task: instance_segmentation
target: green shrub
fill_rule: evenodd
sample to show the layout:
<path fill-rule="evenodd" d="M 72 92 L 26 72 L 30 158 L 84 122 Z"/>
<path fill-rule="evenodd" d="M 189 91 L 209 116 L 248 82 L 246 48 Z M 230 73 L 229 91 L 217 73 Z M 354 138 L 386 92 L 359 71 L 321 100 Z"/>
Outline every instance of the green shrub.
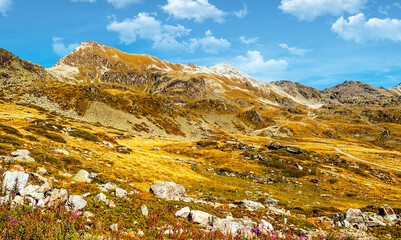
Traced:
<path fill-rule="evenodd" d="M 19 131 L 19 130 L 11 126 L 7 126 L 2 124 L 0 124 L 0 129 L 2 129 L 5 133 L 13 135 L 20 137 L 22 137 L 22 135 Z"/>
<path fill-rule="evenodd" d="M 90 141 L 94 142 L 98 142 L 100 141 L 99 138 L 95 135 L 91 133 L 84 130 L 79 129 L 75 129 L 69 133 L 71 136 L 81 138 Z"/>

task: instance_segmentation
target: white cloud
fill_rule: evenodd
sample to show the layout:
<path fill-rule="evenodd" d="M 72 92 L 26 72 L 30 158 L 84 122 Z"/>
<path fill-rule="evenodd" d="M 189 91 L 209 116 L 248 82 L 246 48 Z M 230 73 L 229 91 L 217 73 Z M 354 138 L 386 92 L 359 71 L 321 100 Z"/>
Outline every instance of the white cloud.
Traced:
<path fill-rule="evenodd" d="M 365 6 L 367 0 L 281 0 L 281 4 L 279 7 L 284 13 L 290 14 L 296 17 L 301 20 L 312 21 L 317 17 L 321 16 L 326 15 L 338 16 L 344 13 L 349 13 L 353 14 L 356 13 Z"/>
<path fill-rule="evenodd" d="M 304 56 L 306 52 L 310 51 L 311 50 L 303 49 L 299 49 L 295 47 L 289 47 L 288 44 L 284 43 L 279 44 L 279 46 L 284 49 L 286 49 L 292 54 L 297 55 Z"/>
<path fill-rule="evenodd" d="M 238 56 L 237 59 L 238 63 L 236 64 L 238 68 L 248 73 L 253 74 L 273 75 L 281 72 L 285 70 L 286 69 L 288 64 L 286 60 L 278 60 L 272 59 L 265 61 L 264 58 L 259 51 L 248 51 L 246 56 Z"/>
<path fill-rule="evenodd" d="M 142 1 L 140 0 L 107 0 L 107 2 L 112 4 L 114 7 L 119 8 L 124 8 L 132 4 L 136 3 L 140 3 Z M 90 1 L 92 0 L 88 0 Z"/>
<path fill-rule="evenodd" d="M 163 10 L 176 19 L 193 19 L 198 22 L 202 22 L 208 19 L 212 19 L 221 24 L 224 20 L 225 13 L 221 10 L 220 10 L 215 6 L 209 3 L 208 0 L 168 0 L 167 5 L 161 7 Z"/>
<path fill-rule="evenodd" d="M 333 24 L 331 29 L 344 39 L 350 41 L 354 41 L 358 43 L 367 41 L 386 40 L 397 41 L 401 41 L 401 19 L 392 19 L 388 18 L 384 19 L 372 18 L 367 20 L 364 14 L 361 13 L 354 16 L 349 17 L 347 20 L 341 17 Z"/>
<path fill-rule="evenodd" d="M 180 50 L 186 52 L 191 52 L 202 51 L 206 53 L 218 53 L 230 47 L 232 45 L 225 39 L 221 38 L 217 38 L 209 31 L 207 31 L 204 37 L 198 38 L 192 38 L 187 41 L 176 40 L 189 35 L 192 29 L 187 29 L 181 25 L 176 26 L 163 24 L 153 16 L 147 13 L 139 13 L 134 19 L 126 19 L 121 22 L 114 20 L 107 26 L 107 30 L 117 32 L 119 35 L 120 41 L 125 44 L 130 44 L 139 39 L 149 40 L 153 42 L 153 48 L 163 50 L 172 50 L 176 51 Z"/>
<path fill-rule="evenodd" d="M 8 11 L 11 6 L 12 2 L 11 0 L 10 0 L 0 0 L 0 13 L 4 16 L 6 16 L 7 9 Z"/>
<path fill-rule="evenodd" d="M 236 12 L 234 12 L 234 15 L 239 18 L 242 18 L 246 16 L 247 14 L 248 16 L 248 9 L 246 3 L 244 3 L 243 9 L 240 10 Z"/>
<path fill-rule="evenodd" d="M 248 39 L 244 36 L 240 36 L 240 38 L 239 38 L 241 43 L 247 45 L 254 44 L 258 42 L 256 41 L 260 40 L 256 37 L 254 38 L 248 38 Z"/>
<path fill-rule="evenodd" d="M 53 51 L 59 56 L 64 56 L 68 54 L 74 50 L 75 48 L 79 46 L 79 44 L 78 43 L 74 43 L 66 45 L 63 43 L 62 42 L 63 38 L 55 37 L 53 37 Z"/>
<path fill-rule="evenodd" d="M 230 42 L 225 39 L 221 38 L 219 38 L 219 39 L 214 36 L 210 30 L 208 30 L 205 35 L 206 36 L 198 39 L 194 38 L 193 38 L 188 41 L 190 42 L 184 42 L 184 45 L 186 45 L 189 51 L 193 52 L 197 49 L 199 49 L 204 52 L 207 53 L 215 54 L 223 51 L 231 47 L 231 46 Z"/>

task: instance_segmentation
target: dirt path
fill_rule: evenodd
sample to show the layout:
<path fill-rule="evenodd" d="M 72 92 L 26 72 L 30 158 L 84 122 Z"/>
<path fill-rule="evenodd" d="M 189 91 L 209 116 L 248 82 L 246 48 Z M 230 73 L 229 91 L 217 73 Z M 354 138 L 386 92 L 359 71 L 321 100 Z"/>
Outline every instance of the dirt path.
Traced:
<path fill-rule="evenodd" d="M 401 169 L 394 168 L 385 166 L 379 164 L 373 163 L 369 161 L 364 160 L 356 157 L 350 154 L 344 152 L 340 149 L 335 147 L 332 148 L 334 149 L 338 152 L 346 156 L 356 160 L 362 162 L 379 167 L 388 169 L 401 172 Z"/>

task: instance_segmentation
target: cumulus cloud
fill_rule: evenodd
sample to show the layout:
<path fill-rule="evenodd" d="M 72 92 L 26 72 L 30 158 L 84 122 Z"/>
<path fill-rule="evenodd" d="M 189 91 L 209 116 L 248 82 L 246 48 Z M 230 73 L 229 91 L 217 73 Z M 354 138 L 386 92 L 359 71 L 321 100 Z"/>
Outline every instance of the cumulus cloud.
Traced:
<path fill-rule="evenodd" d="M 175 25 L 177 26 L 163 24 L 152 15 L 145 13 L 139 13 L 134 19 L 126 19 L 121 22 L 114 20 L 107 26 L 107 30 L 119 33 L 120 41 L 125 44 L 130 44 L 140 39 L 148 40 L 153 42 L 153 48 L 163 50 L 173 50 L 177 51 L 180 50 L 184 52 L 191 52 L 202 51 L 206 53 L 218 53 L 230 47 L 232 45 L 225 39 L 221 38 L 217 38 L 209 31 L 207 31 L 204 37 L 198 38 L 192 38 L 186 41 L 180 39 L 190 34 L 191 29 L 188 29 L 181 25 Z"/>
<path fill-rule="evenodd" d="M 284 43 L 282 43 L 278 45 L 280 46 L 280 47 L 287 50 L 292 54 L 297 55 L 304 56 L 306 52 L 310 51 L 309 50 L 296 48 L 297 47 L 289 47 L 288 44 Z"/>
<path fill-rule="evenodd" d="M 401 19 L 392 19 L 388 18 L 384 19 L 372 18 L 368 20 L 363 13 L 361 13 L 354 16 L 349 17 L 347 20 L 341 17 L 333 24 L 331 29 L 341 37 L 345 40 L 350 41 L 354 41 L 358 43 L 369 41 L 384 40 L 401 41 Z"/>
<path fill-rule="evenodd" d="M 244 36 L 240 36 L 240 38 L 239 38 L 241 43 L 247 45 L 254 44 L 258 42 L 256 41 L 260 40 L 256 37 L 254 38 L 247 38 Z"/>
<path fill-rule="evenodd" d="M 242 18 L 246 16 L 247 14 L 248 16 L 248 9 L 246 3 L 244 3 L 243 9 L 242 9 L 238 11 L 234 12 L 234 15 L 239 18 Z"/>
<path fill-rule="evenodd" d="M 221 23 L 224 21 L 224 17 L 226 14 L 221 10 L 220 10 L 215 6 L 209 3 L 208 0 L 168 0 L 168 3 L 164 6 L 162 6 L 162 9 L 171 16 L 176 19 L 193 19 L 197 22 L 202 22 L 208 19 L 212 19 L 216 22 Z"/>
<path fill-rule="evenodd" d="M 53 51 L 59 56 L 64 56 L 68 54 L 74 50 L 75 48 L 79 46 L 79 44 L 78 43 L 74 43 L 70 44 L 67 45 L 62 42 L 63 38 L 55 37 L 53 37 Z"/>
<path fill-rule="evenodd" d="M 312 21 L 317 17 L 321 16 L 326 15 L 338 16 L 344 13 L 348 13 L 355 14 L 366 5 L 367 0 L 282 0 L 279 8 L 284 12 L 292 15 L 296 17 L 301 20 Z"/>
<path fill-rule="evenodd" d="M 252 74 L 256 74 L 273 75 L 283 71 L 287 68 L 288 63 L 284 60 L 278 60 L 272 59 L 265 61 L 264 58 L 259 51 L 248 51 L 246 56 L 238 56 L 237 59 L 238 63 L 237 64 L 240 69 L 248 73 Z"/>
<path fill-rule="evenodd" d="M 8 11 L 11 6 L 12 2 L 11 0 L 10 0 L 0 0 L 0 13 L 4 16 L 6 16 L 7 9 Z"/>

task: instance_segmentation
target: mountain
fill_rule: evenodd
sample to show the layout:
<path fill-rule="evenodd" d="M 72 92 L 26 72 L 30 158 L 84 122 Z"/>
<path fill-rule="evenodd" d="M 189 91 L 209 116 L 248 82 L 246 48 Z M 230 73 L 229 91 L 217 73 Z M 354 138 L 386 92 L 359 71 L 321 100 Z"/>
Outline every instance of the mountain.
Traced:
<path fill-rule="evenodd" d="M 0 89 L 4 95 L 4 91 L 18 92 L 21 91 L 24 86 L 35 84 L 45 84 L 47 81 L 52 79 L 45 69 L 37 64 L 32 63 L 28 61 L 23 60 L 19 58 L 10 52 L 6 50 L 0 48 Z"/>
<path fill-rule="evenodd" d="M 393 87 L 393 88 L 390 89 L 393 90 L 394 90 L 400 94 L 401 94 L 401 83 L 399 84 L 398 85 Z"/>

